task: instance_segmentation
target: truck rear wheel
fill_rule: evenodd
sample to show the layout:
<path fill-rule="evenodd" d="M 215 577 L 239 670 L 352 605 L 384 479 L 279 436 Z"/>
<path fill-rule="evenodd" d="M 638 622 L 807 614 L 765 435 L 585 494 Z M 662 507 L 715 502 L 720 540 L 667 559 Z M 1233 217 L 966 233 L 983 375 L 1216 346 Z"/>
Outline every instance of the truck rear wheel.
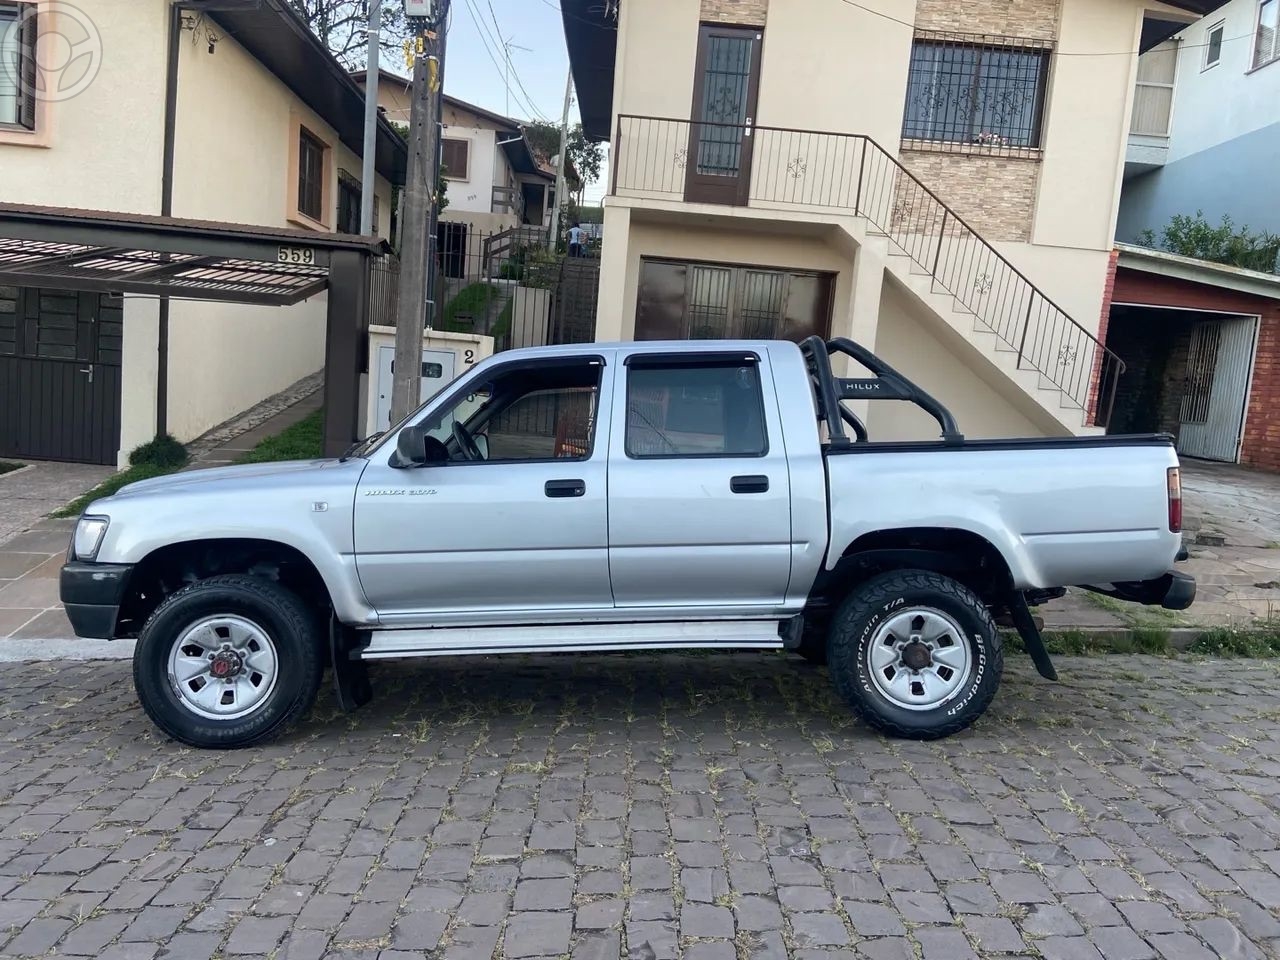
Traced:
<path fill-rule="evenodd" d="M 143 708 L 162 731 L 183 743 L 202 748 L 234 748 L 248 746 L 270 738 L 304 715 L 314 703 L 323 670 L 316 618 L 299 597 L 270 580 L 244 575 L 227 575 L 202 580 L 172 595 L 150 616 L 140 635 L 133 659 L 135 687 Z"/>
<path fill-rule="evenodd" d="M 915 570 L 884 573 L 855 588 L 838 610 L 828 636 L 828 666 L 837 691 L 870 726 L 893 736 L 924 740 L 947 736 L 968 727 L 986 710 L 998 687 L 1003 665 L 1001 641 L 992 618 L 981 600 L 970 590 L 946 576 L 926 571 Z"/>

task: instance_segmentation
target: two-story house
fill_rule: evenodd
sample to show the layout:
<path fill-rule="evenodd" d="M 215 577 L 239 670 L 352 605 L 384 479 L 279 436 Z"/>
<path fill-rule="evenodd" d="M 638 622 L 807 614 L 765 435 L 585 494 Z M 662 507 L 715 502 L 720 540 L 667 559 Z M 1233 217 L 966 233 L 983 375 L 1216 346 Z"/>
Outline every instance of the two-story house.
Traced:
<path fill-rule="evenodd" d="M 605 205 L 597 336 L 601 339 L 830 335 L 856 338 L 922 384 L 955 411 L 967 436 L 1058 435 L 1100 432 L 1123 364 L 1100 343 L 1137 53 L 1218 5 L 1214 0 L 985 0 L 981 2 L 798 0 L 672 0 L 654 5 L 563 0 L 564 27 L 586 132 L 611 142 L 611 179 Z M 866 413 L 873 439 L 927 437 L 935 428 L 907 405 L 880 403 Z"/>
<path fill-rule="evenodd" d="M 1146 228 L 1158 234 L 1174 215 L 1202 212 L 1212 224 L 1226 214 L 1238 225 L 1280 234 L 1280 194 L 1262 186 L 1276 181 L 1276 158 L 1280 150 L 1280 0 L 1232 0 L 1142 56 L 1140 64 L 1117 228 L 1117 240 L 1133 243 Z"/>
<path fill-rule="evenodd" d="M 164 0 L 77 0 L 75 6 L 50 0 L 4 1 L 0 10 L 0 202 L 40 205 L 55 211 L 99 211 L 301 230 L 312 234 L 359 233 L 364 104 L 361 91 L 285 0 L 207 3 Z M 117 463 L 163 426 L 186 441 L 322 367 L 326 345 L 326 293 L 286 308 L 45 288 L 0 285 L 0 374 L 19 394 L 4 394 L 22 413 L 22 427 L 0 438 L 4 455 Z M 402 182 L 408 149 L 388 123 L 378 126 L 375 232 L 385 237 L 390 230 L 392 183 Z M 64 377 L 45 376 L 56 365 L 81 385 L 67 390 Z"/>

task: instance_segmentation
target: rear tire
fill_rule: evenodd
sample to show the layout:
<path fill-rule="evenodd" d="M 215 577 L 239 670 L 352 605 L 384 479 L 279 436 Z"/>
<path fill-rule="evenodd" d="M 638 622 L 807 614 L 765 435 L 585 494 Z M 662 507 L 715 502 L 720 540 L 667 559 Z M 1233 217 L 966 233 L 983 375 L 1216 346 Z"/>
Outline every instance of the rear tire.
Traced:
<path fill-rule="evenodd" d="M 270 739 L 307 713 L 314 703 L 324 667 L 317 618 L 298 596 L 273 582 L 247 575 L 226 575 L 202 580 L 172 595 L 150 616 L 141 632 L 133 658 L 135 688 L 143 708 L 159 728 L 170 736 L 193 747 L 223 749 L 245 747 Z"/>
<path fill-rule="evenodd" d="M 998 688 L 1003 666 L 1002 642 L 987 608 L 971 590 L 946 576 L 926 571 L 915 570 L 884 573 L 856 587 L 840 607 L 829 630 L 827 650 L 830 673 L 837 691 L 871 727 L 893 736 L 922 740 L 941 738 L 965 729 L 984 713 Z"/>

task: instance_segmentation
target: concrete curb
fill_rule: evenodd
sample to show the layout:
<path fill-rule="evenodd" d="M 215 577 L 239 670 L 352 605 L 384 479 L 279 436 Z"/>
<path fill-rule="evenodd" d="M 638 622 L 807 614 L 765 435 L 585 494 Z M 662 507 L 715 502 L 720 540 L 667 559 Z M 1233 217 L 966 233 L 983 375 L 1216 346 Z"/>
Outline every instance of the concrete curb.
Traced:
<path fill-rule="evenodd" d="M 32 661 L 82 661 L 128 659 L 132 657 L 136 641 L 129 640 L 104 641 L 77 639 L 1 639 L 0 644 L 0 663 Z"/>
<path fill-rule="evenodd" d="M 1068 639 L 1082 635 L 1093 641 L 1100 643 L 1109 643 L 1119 640 L 1128 640 L 1132 635 L 1132 629 L 1120 627 L 1083 627 L 1075 628 L 1046 626 L 1041 632 L 1046 641 L 1053 639 Z M 1168 648 L 1179 652 L 1186 651 L 1198 639 L 1213 628 L 1208 626 L 1188 627 L 1152 628 L 1166 631 Z"/>

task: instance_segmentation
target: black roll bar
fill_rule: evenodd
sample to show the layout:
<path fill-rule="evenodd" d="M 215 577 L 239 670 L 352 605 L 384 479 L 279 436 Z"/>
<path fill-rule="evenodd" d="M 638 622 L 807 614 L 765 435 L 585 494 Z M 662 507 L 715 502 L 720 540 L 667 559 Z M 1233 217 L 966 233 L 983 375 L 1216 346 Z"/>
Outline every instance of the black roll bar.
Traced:
<path fill-rule="evenodd" d="M 850 442 L 843 425 L 848 423 L 861 443 L 867 440 L 866 430 L 856 416 L 842 406 L 840 401 L 846 399 L 888 399 L 912 402 L 933 417 L 939 425 L 944 443 L 957 444 L 964 441 L 952 414 L 937 400 L 864 347 L 848 338 L 834 338 L 827 342 L 815 334 L 799 344 L 816 387 L 819 417 L 827 426 L 830 443 L 834 446 L 847 446 Z M 840 353 L 852 358 L 876 375 L 871 378 L 836 378 L 831 368 L 830 355 Z"/>

